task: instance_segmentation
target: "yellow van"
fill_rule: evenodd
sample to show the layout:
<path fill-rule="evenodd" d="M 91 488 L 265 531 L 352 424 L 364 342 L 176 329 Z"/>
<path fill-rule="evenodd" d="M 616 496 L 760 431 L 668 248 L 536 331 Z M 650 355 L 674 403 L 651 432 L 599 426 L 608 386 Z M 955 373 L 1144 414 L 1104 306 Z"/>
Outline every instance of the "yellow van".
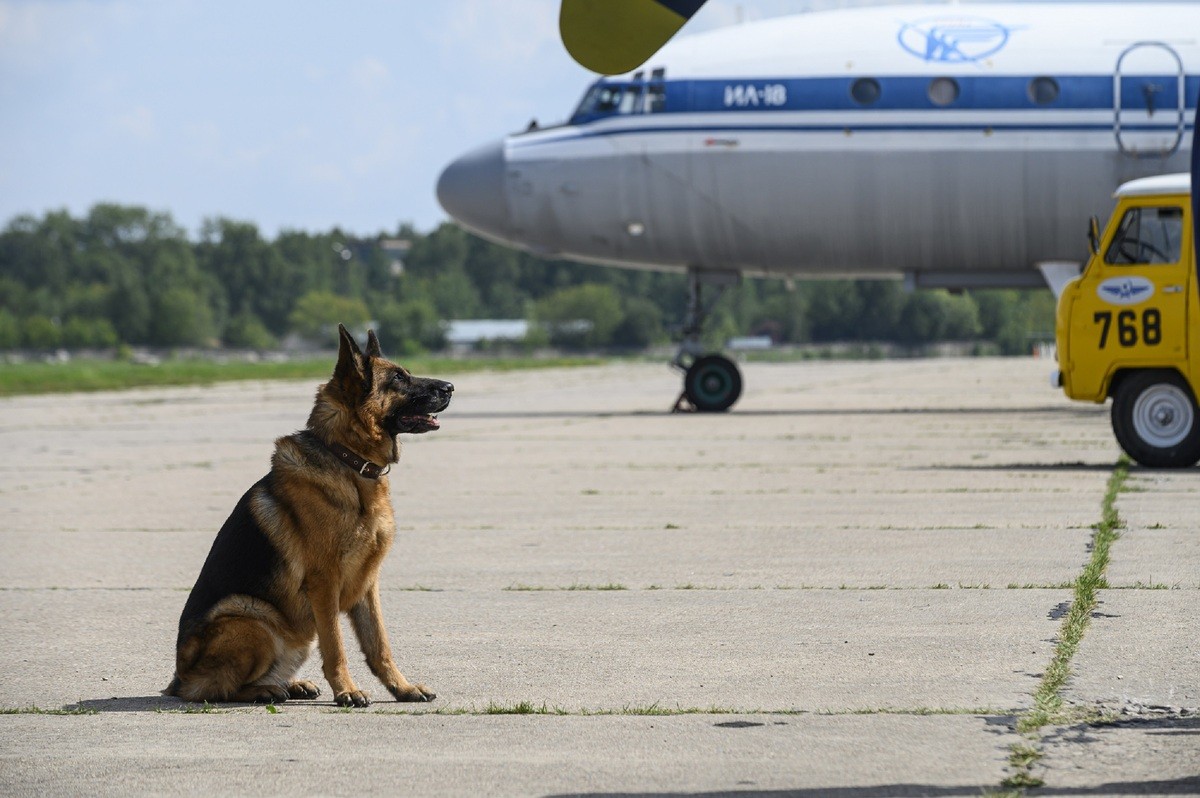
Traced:
<path fill-rule="evenodd" d="M 1172 174 L 1134 180 L 1121 186 L 1116 193 L 1117 205 L 1102 235 L 1094 218 L 1091 227 L 1091 255 L 1082 274 L 1063 289 L 1057 306 L 1056 335 L 1059 369 L 1052 380 L 1069 398 L 1100 403 L 1112 396 L 1111 424 L 1119 444 L 1132 459 L 1148 467 L 1188 467 L 1200 460 L 1200 412 L 1195 401 L 1200 383 L 1200 297 L 1198 293 L 1189 174 Z"/>

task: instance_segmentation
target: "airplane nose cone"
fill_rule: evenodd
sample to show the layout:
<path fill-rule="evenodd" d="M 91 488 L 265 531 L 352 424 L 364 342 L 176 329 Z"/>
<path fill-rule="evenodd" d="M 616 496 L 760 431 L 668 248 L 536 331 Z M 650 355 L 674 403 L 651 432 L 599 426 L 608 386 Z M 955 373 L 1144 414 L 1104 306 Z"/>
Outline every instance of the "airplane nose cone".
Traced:
<path fill-rule="evenodd" d="M 508 207 L 505 195 L 505 169 L 503 140 L 479 147 L 465 154 L 447 166 L 438 179 L 436 191 L 439 202 L 446 212 L 464 226 L 476 232 L 494 237 L 508 238 L 510 225 Z"/>

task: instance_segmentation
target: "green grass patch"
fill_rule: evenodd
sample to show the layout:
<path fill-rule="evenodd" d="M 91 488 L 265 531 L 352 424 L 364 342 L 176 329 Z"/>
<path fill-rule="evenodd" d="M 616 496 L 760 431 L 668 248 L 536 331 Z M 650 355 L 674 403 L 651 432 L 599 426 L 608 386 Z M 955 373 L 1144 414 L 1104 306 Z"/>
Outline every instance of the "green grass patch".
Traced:
<path fill-rule="evenodd" d="M 169 709 L 157 708 L 153 711 L 157 714 L 228 714 L 232 712 L 232 709 L 222 709 L 206 701 L 199 703 L 184 703 L 181 707 Z"/>
<path fill-rule="evenodd" d="M 1015 773 L 1007 778 L 1002 782 L 1002 786 L 1006 788 L 1018 790 L 1031 789 L 1044 786 L 1044 780 L 1031 774 L 1027 771 L 1022 770 Z"/>
<path fill-rule="evenodd" d="M 1034 708 L 1023 716 L 1018 723 L 1018 732 L 1033 732 L 1055 721 L 1062 711 L 1061 691 L 1070 673 L 1069 665 L 1090 622 L 1090 618 L 1098 603 L 1098 591 L 1108 586 L 1105 577 L 1110 558 L 1110 546 L 1117 540 L 1124 525 L 1115 507 L 1117 495 L 1122 491 L 1129 474 L 1129 460 L 1122 456 L 1110 477 L 1102 504 L 1101 521 L 1095 525 L 1091 543 L 1091 557 L 1075 581 L 1072 602 L 1061 626 L 1055 653 L 1034 696 Z"/>
<path fill-rule="evenodd" d="M 1010 754 L 1008 759 L 1010 766 L 1027 771 L 1032 765 L 1043 757 L 1043 752 L 1032 746 L 1017 744 L 1010 749 Z"/>
<path fill-rule="evenodd" d="M 956 715 L 997 717 L 1017 714 L 1015 710 L 1007 710 L 988 707 L 871 707 L 857 709 L 818 711 L 812 714 L 831 716 L 880 715 L 925 716 L 947 716 Z"/>
<path fill-rule="evenodd" d="M 539 707 L 528 701 L 523 701 L 512 704 L 497 704 L 490 701 L 481 714 L 490 715 L 516 715 L 545 714 L 565 714 L 557 710 L 549 709 L 544 701 Z"/>
<path fill-rule="evenodd" d="M 1093 526 L 1093 533 L 1090 543 L 1091 556 L 1080 574 L 1071 585 L 1073 592 L 1071 603 L 1061 625 L 1054 653 L 1034 695 L 1034 706 L 1019 716 L 1015 729 L 1030 741 L 1010 746 L 1009 766 L 1013 771 L 1000 785 L 1020 796 L 1024 790 L 1043 786 L 1045 782 L 1031 771 L 1044 754 L 1038 745 L 1044 726 L 1093 721 L 1096 712 L 1064 708 L 1062 690 L 1071 673 L 1070 663 L 1090 623 L 1091 616 L 1098 605 L 1098 590 L 1108 587 L 1105 574 L 1110 561 L 1110 547 L 1119 537 L 1124 524 L 1116 508 L 1118 494 L 1127 490 L 1130 460 L 1122 454 L 1109 478 L 1101 507 L 1101 520 Z"/>
<path fill-rule="evenodd" d="M 273 363 L 226 362 L 204 359 L 167 359 L 154 366 L 118 360 L 75 359 L 65 363 L 0 363 L 0 397 L 34 394 L 119 390 L 141 387 L 208 385 L 230 381 L 305 379 L 321 381 L 330 377 L 336 357 L 332 355 L 316 359 Z M 604 364 L 608 359 L 580 357 L 530 358 L 468 359 L 433 358 L 404 359 L 404 365 L 417 374 L 444 374 L 485 371 L 508 371 Z"/>
<path fill-rule="evenodd" d="M 27 707 L 0 708 L 0 715 L 41 715 L 64 716 L 93 715 L 98 714 L 98 710 L 80 707 L 75 707 L 56 709 L 46 709 L 31 705 Z"/>

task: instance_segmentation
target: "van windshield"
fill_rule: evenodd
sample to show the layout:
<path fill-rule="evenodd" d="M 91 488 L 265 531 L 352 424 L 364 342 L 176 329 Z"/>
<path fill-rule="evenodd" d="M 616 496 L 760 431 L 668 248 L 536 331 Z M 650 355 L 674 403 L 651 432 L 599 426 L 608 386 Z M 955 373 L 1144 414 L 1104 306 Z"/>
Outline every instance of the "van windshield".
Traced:
<path fill-rule="evenodd" d="M 1180 206 L 1142 207 L 1129 209 L 1122 218 L 1116 234 L 1105 255 L 1105 262 L 1109 264 L 1170 264 L 1179 262 L 1182 250 L 1183 210 Z"/>

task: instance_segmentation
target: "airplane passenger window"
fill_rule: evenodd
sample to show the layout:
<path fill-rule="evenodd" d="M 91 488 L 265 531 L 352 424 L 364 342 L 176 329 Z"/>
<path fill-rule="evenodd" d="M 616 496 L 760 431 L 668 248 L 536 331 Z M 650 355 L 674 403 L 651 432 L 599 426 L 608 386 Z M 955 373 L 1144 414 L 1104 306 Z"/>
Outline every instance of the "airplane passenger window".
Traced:
<path fill-rule="evenodd" d="M 1054 102 L 1059 96 L 1059 85 L 1053 78 L 1047 77 L 1036 77 L 1030 81 L 1027 91 L 1030 100 L 1038 105 L 1045 105 Z"/>
<path fill-rule="evenodd" d="M 859 105 L 870 105 L 876 102 L 881 95 L 881 86 L 877 80 L 870 78 L 859 78 L 852 83 L 850 91 L 852 97 Z"/>
<path fill-rule="evenodd" d="M 931 81 L 928 88 L 928 97 L 933 104 L 944 107 L 953 103 L 958 99 L 960 90 L 957 81 L 951 78 L 940 77 Z"/>
<path fill-rule="evenodd" d="M 1105 262 L 1109 264 L 1170 264 L 1179 262 L 1181 254 L 1183 225 L 1183 209 L 1177 206 L 1134 208 L 1126 212 L 1105 255 Z"/>

